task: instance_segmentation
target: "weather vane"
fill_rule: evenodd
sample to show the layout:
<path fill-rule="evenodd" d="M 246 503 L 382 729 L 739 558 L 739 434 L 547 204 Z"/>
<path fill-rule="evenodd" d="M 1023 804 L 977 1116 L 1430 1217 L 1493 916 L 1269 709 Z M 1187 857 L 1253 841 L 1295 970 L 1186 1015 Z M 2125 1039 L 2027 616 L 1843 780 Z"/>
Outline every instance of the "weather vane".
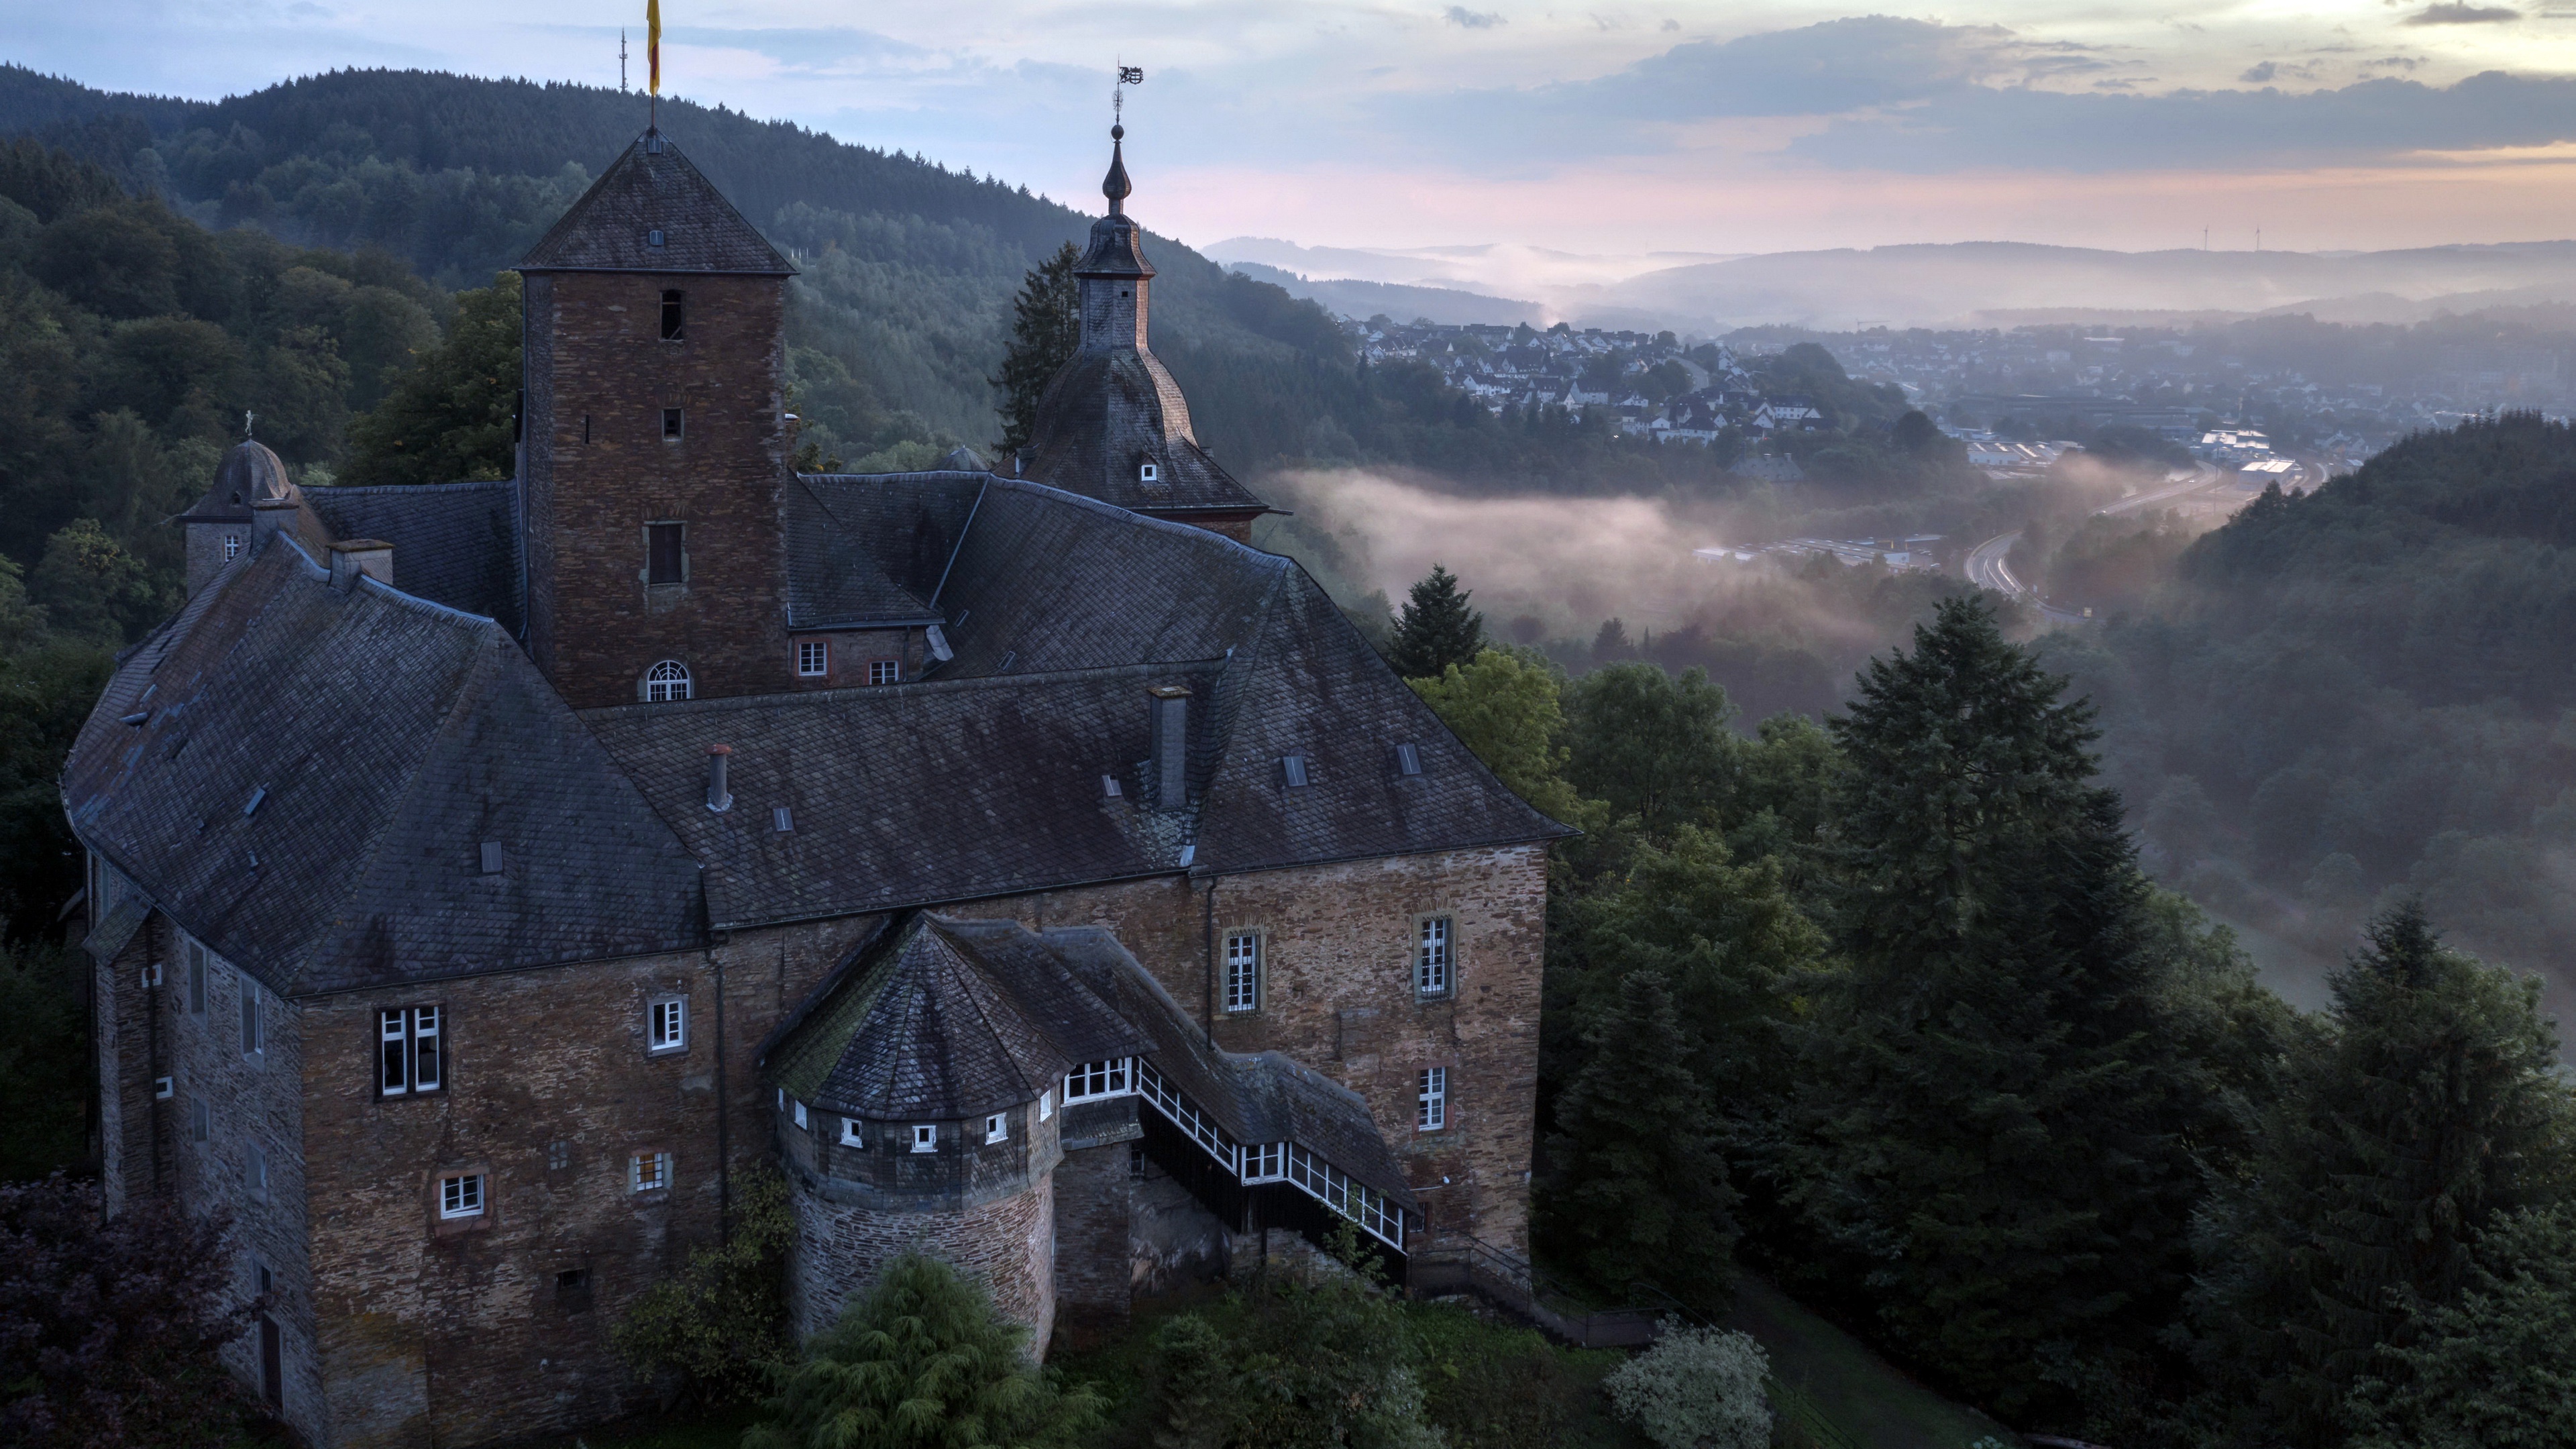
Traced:
<path fill-rule="evenodd" d="M 245 440 L 250 439 L 253 435 L 253 427 L 255 416 L 253 412 L 246 410 L 244 414 L 244 420 Z"/>
<path fill-rule="evenodd" d="M 1142 85 L 1144 78 L 1142 67 L 1130 67 L 1122 63 L 1117 66 L 1117 83 L 1113 91 L 1113 126 L 1123 129 L 1123 89 L 1130 85 Z"/>

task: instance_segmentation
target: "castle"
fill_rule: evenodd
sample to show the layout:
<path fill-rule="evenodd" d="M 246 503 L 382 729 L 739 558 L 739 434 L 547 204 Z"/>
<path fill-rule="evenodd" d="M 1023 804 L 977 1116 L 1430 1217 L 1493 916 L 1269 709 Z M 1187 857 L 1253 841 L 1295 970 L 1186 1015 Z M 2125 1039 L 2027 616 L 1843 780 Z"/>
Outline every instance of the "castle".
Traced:
<path fill-rule="evenodd" d="M 782 344 L 791 267 L 666 137 L 648 130 L 525 257 L 525 403 L 515 479 L 405 488 L 298 488 L 268 450 L 245 441 L 188 515 L 188 602 L 120 660 L 65 769 L 64 804 L 86 859 L 109 1204 L 155 1195 L 231 1216 L 257 1323 L 232 1365 L 314 1446 L 467 1446 L 587 1424 L 642 1405 L 608 1333 L 637 1295 L 722 1234 L 747 1173 L 783 1171 L 796 1221 L 788 1289 L 799 1332 L 827 1324 L 890 1252 L 927 1250 L 979 1275 L 1037 1346 L 1118 1326 L 1136 1298 L 1355 1226 L 1393 1272 L 1442 1243 L 1525 1247 L 1548 841 L 1565 832 L 1505 789 L 1381 661 L 1303 570 L 1246 542 L 1265 505 L 1198 446 L 1181 391 L 1148 346 L 1150 281 L 1116 133 L 1102 217 L 1079 264 L 1081 348 L 1048 388 L 1028 455 L 991 469 L 962 448 L 935 471 L 881 476 L 797 474 Z"/>

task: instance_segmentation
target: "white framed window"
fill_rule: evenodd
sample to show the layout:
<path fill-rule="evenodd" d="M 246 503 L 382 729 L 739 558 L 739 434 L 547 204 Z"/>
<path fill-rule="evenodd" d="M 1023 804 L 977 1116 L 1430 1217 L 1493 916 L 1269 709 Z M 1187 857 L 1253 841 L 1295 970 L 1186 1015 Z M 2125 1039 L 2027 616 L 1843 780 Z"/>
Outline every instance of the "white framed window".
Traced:
<path fill-rule="evenodd" d="M 378 1037 L 379 1094 L 388 1097 L 442 1090 L 444 1077 L 443 1009 L 435 1005 L 380 1009 Z"/>
<path fill-rule="evenodd" d="M 1287 1171 L 1287 1156 L 1289 1144 L 1282 1142 L 1246 1146 L 1242 1176 L 1246 1183 L 1284 1178 Z"/>
<path fill-rule="evenodd" d="M 1429 1067 L 1421 1070 L 1418 1076 L 1417 1131 L 1441 1131 L 1446 1125 L 1447 1067 Z"/>
<path fill-rule="evenodd" d="M 801 678 L 820 678 L 829 674 L 829 641 L 803 640 L 797 643 L 797 673 Z"/>
<path fill-rule="evenodd" d="M 873 686 L 891 685 L 901 681 L 901 668 L 899 659 L 873 659 L 869 665 L 869 683 Z"/>
<path fill-rule="evenodd" d="M 864 1149 L 866 1145 L 862 1121 L 852 1118 L 845 1118 L 841 1120 L 840 1142 L 844 1145 Z"/>
<path fill-rule="evenodd" d="M 1064 1097 L 1067 1105 L 1086 1100 L 1124 1094 L 1130 1090 L 1130 1059 L 1120 1058 L 1082 1064 L 1067 1074 Z"/>
<path fill-rule="evenodd" d="M 224 560 L 228 562 L 236 558 L 241 551 L 243 540 L 239 533 L 225 533 L 222 540 Z"/>
<path fill-rule="evenodd" d="M 1159 469 L 1156 463 L 1147 462 L 1140 465 L 1140 482 L 1151 484 L 1159 481 Z"/>
<path fill-rule="evenodd" d="M 936 1151 L 937 1139 L 937 1128 L 935 1124 L 915 1124 L 911 1129 L 911 1151 L 915 1153 L 928 1153 Z"/>
<path fill-rule="evenodd" d="M 1224 975 L 1223 1004 L 1226 1011 L 1232 1013 L 1252 1012 L 1260 1005 L 1263 937 L 1259 931 L 1228 932 L 1224 939 Z"/>
<path fill-rule="evenodd" d="M 256 985 L 248 976 L 237 971 L 235 977 L 240 989 L 241 1052 L 246 1056 L 258 1057 L 264 1054 L 264 1024 Z"/>
<path fill-rule="evenodd" d="M 1008 1118 L 1006 1113 L 989 1114 L 985 1120 L 985 1143 L 989 1145 L 1007 1140 L 1008 1136 Z"/>
<path fill-rule="evenodd" d="M 486 1179 L 480 1172 L 443 1176 L 440 1181 L 439 1213 L 442 1219 L 459 1219 L 480 1216 L 485 1211 Z"/>
<path fill-rule="evenodd" d="M 791 1115 L 794 1125 L 801 1130 L 809 1127 L 809 1115 L 807 1106 L 800 1100 L 792 1103 Z"/>
<path fill-rule="evenodd" d="M 1053 1111 L 1053 1093 L 1051 1089 L 1042 1091 L 1038 1106 L 1038 1120 L 1043 1121 L 1051 1119 Z"/>
<path fill-rule="evenodd" d="M 648 1006 L 648 1051 L 657 1054 L 685 1050 L 687 1038 L 687 1001 L 681 997 L 667 997 L 654 1000 Z"/>
<path fill-rule="evenodd" d="M 675 660 L 662 660 L 651 666 L 644 676 L 644 693 L 646 702 L 668 702 L 689 700 L 692 696 L 692 676 L 686 666 Z"/>
<path fill-rule="evenodd" d="M 1454 924 L 1452 918 L 1444 916 L 1423 917 L 1418 926 L 1415 965 L 1415 988 L 1419 996 L 1428 997 L 1446 995 L 1452 990 L 1454 976 Z"/>
<path fill-rule="evenodd" d="M 630 1192 L 642 1192 L 666 1190 L 672 1185 L 672 1154 L 666 1151 L 649 1150 L 635 1153 L 630 1156 Z"/>
<path fill-rule="evenodd" d="M 167 1100 L 175 1097 L 175 1085 L 174 1078 L 167 1076 L 155 1077 L 154 1094 L 155 1100 Z"/>

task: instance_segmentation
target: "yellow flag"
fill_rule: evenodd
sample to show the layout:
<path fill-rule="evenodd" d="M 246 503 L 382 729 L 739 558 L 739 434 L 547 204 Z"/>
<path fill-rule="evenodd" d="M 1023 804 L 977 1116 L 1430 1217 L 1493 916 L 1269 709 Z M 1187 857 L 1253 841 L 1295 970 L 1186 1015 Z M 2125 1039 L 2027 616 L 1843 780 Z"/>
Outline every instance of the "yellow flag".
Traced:
<path fill-rule="evenodd" d="M 647 0 L 648 54 L 649 88 L 651 94 L 658 96 L 660 85 L 659 43 L 661 34 L 661 20 L 658 0 Z"/>

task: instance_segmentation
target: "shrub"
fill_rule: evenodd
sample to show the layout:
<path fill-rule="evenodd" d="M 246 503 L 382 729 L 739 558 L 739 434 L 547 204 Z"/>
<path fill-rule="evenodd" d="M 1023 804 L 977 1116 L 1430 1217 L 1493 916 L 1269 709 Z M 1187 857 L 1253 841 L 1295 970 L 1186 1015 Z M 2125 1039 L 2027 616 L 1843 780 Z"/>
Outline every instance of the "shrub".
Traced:
<path fill-rule="evenodd" d="M 0 1442 L 28 1446 L 165 1446 L 180 1449 L 231 1442 L 239 1435 L 244 1405 L 218 1360 L 220 1349 L 244 1331 L 255 1305 L 233 1302 L 228 1291 L 225 1219 L 197 1219 L 164 1199 L 135 1202 L 113 1218 L 105 1217 L 96 1184 L 72 1182 L 59 1172 L 39 1182 L 0 1185 L 0 1394 Z"/>
<path fill-rule="evenodd" d="M 1772 1418 L 1763 1386 L 1769 1369 L 1765 1352 L 1747 1333 L 1706 1328 L 1689 1328 L 1669 1319 L 1655 1346 L 1612 1373 L 1602 1384 L 1616 1409 L 1664 1449 L 1768 1449 Z"/>
<path fill-rule="evenodd" d="M 1026 1352 L 1027 1329 L 998 1316 L 987 1293 L 945 1264 L 917 1253 L 890 1260 L 866 1294 L 850 1306 L 836 1325 L 814 1339 L 801 1363 L 774 1371 L 779 1391 L 763 1405 L 767 1418 L 746 1433 L 743 1449 L 928 1449 L 932 1446 L 1068 1446 L 1083 1442 L 1100 1421 L 1100 1400 L 1087 1387 L 1063 1388 L 1036 1367 Z"/>
<path fill-rule="evenodd" d="M 612 1342 L 636 1372 L 656 1382 L 669 1401 L 692 1400 L 707 1406 L 747 1402 L 767 1388 L 770 1369 L 795 1357 L 785 1320 L 785 1252 L 795 1230 L 784 1178 L 772 1168 L 743 1174 L 733 1229 L 725 1243 L 693 1249 L 681 1274 L 644 1291 L 612 1331 Z"/>

